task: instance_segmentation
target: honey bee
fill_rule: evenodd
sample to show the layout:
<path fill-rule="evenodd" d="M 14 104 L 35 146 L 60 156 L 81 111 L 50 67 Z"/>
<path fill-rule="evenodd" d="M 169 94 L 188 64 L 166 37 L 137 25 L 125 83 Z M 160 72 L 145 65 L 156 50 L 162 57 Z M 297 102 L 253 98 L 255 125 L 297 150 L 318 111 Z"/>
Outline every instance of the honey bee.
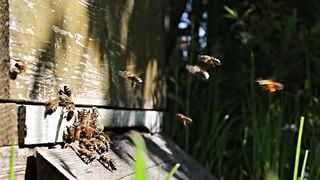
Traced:
<path fill-rule="evenodd" d="M 280 83 L 272 81 L 273 80 L 264 80 L 260 79 L 255 81 L 265 90 L 271 93 L 272 93 L 278 90 L 282 90 L 284 87 L 284 85 Z"/>
<path fill-rule="evenodd" d="M 98 133 L 96 129 L 90 126 L 86 126 L 82 127 L 82 133 L 81 137 L 88 138 L 86 139 L 91 139 L 91 138 L 96 136 Z"/>
<path fill-rule="evenodd" d="M 93 143 L 95 146 L 96 151 L 100 154 L 104 153 L 105 152 L 109 151 L 109 147 L 106 146 L 105 143 L 98 139 L 94 139 L 94 143 Z"/>
<path fill-rule="evenodd" d="M 90 111 L 85 109 L 82 109 L 82 111 L 78 111 L 78 114 L 79 122 L 84 125 L 90 125 Z"/>
<path fill-rule="evenodd" d="M 102 132 L 98 135 L 98 137 L 99 139 L 104 142 L 111 142 L 111 141 L 110 137 L 106 134 Z"/>
<path fill-rule="evenodd" d="M 75 110 L 75 105 L 73 102 L 68 104 L 67 103 L 66 108 L 68 112 L 66 118 L 67 121 L 69 121 L 73 118 L 75 113 L 74 114 Z"/>
<path fill-rule="evenodd" d="M 79 153 L 81 158 L 83 158 L 84 162 L 87 164 L 91 162 L 96 158 L 93 152 L 85 148 L 82 148 L 78 150 L 78 154 Z"/>
<path fill-rule="evenodd" d="M 98 108 L 94 107 L 92 107 L 91 110 L 92 111 L 91 114 L 91 118 L 93 119 L 97 119 L 99 115 Z"/>
<path fill-rule="evenodd" d="M 117 170 L 117 168 L 114 160 L 113 159 L 108 157 L 104 154 L 105 155 L 101 155 L 99 159 L 99 161 L 106 165 L 111 171 L 113 170 Z"/>
<path fill-rule="evenodd" d="M 99 136 L 98 134 L 98 139 L 102 141 L 106 146 L 106 151 L 109 151 L 111 148 L 111 144 L 112 144 L 111 140 L 107 135 L 107 137 L 101 134 Z"/>
<path fill-rule="evenodd" d="M 65 86 L 63 87 L 64 93 L 64 94 L 68 96 L 69 97 L 71 97 L 72 93 L 71 89 L 67 86 Z"/>
<path fill-rule="evenodd" d="M 130 80 L 132 83 L 132 87 L 134 87 L 138 84 L 142 84 L 143 81 L 142 80 L 137 74 L 134 74 L 127 71 L 119 71 L 118 74 L 123 78 Z"/>
<path fill-rule="evenodd" d="M 94 145 L 90 140 L 83 138 L 82 137 L 79 141 L 79 144 L 81 148 L 85 148 L 91 151 L 94 150 L 95 146 Z"/>
<path fill-rule="evenodd" d="M 60 100 L 58 99 L 52 99 L 54 100 L 49 100 L 45 105 L 45 110 L 46 108 L 45 113 L 46 115 L 50 115 L 55 112 L 57 108 L 59 105 Z"/>
<path fill-rule="evenodd" d="M 182 123 L 183 121 L 183 123 L 185 127 L 188 123 L 192 123 L 192 119 L 182 114 L 178 113 L 175 114 L 175 115 Z"/>
<path fill-rule="evenodd" d="M 75 128 L 73 127 L 66 127 L 66 132 L 67 130 L 66 134 L 64 131 L 63 134 L 63 139 L 65 143 L 69 143 L 69 144 L 75 141 Z"/>
<path fill-rule="evenodd" d="M 197 65 L 186 65 L 186 70 L 192 74 L 193 74 L 199 78 L 200 79 L 204 81 L 208 81 L 210 77 L 209 73 L 203 68 Z"/>
<path fill-rule="evenodd" d="M 11 65 L 10 69 L 9 70 L 9 74 L 11 79 L 13 79 L 13 80 L 17 78 L 17 75 L 25 72 L 27 68 L 27 63 L 24 61 L 14 61 L 15 63 Z"/>
<path fill-rule="evenodd" d="M 218 59 L 214 57 L 206 55 L 201 55 L 199 59 L 201 61 L 212 67 L 220 66 L 221 65 L 221 61 Z"/>

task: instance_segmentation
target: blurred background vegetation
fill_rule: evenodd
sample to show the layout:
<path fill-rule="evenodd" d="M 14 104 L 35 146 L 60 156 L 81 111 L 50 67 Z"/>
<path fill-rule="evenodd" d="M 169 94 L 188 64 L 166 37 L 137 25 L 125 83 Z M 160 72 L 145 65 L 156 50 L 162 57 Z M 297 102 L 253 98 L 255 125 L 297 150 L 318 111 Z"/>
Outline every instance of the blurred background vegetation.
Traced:
<path fill-rule="evenodd" d="M 305 125 L 303 133 L 301 159 L 304 155 L 306 149 L 310 150 L 305 176 L 309 179 L 320 179 L 320 155 L 319 128 L 320 122 L 319 115 L 320 105 L 319 101 L 320 69 L 320 5 L 317 0 L 311 0 L 307 2 L 300 0 L 267 0 L 253 1 L 221 0 L 217 1 L 205 0 L 166 0 L 166 19 L 168 74 L 168 110 L 173 113 L 178 112 L 188 115 L 193 119 L 193 123 L 186 128 L 178 121 L 170 121 L 170 135 L 176 142 L 220 179 L 265 179 L 272 176 L 276 179 L 292 179 L 293 172 L 295 152 L 300 116 L 305 116 Z M 213 55 L 221 60 L 222 66 L 210 70 L 211 78 L 209 82 L 203 82 L 186 72 L 185 64 L 199 64 L 197 59 L 200 54 Z M 258 87 L 255 80 L 260 78 L 271 79 L 283 83 L 286 87 L 281 91 L 270 94 Z"/>

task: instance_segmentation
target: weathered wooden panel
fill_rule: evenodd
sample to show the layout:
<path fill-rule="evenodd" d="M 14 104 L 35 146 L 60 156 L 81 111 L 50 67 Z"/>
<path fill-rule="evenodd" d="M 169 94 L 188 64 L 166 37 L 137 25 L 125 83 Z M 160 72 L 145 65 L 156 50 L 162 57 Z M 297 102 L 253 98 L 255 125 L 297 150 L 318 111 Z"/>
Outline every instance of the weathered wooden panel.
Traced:
<path fill-rule="evenodd" d="M 0 82 L 1 86 L 0 91 L 0 98 L 9 98 L 9 74 L 8 76 L 9 70 L 9 7 L 8 0 L 1 0 L 0 3 L 1 3 L 0 10 Z"/>
<path fill-rule="evenodd" d="M 18 123 L 17 112 L 17 108 L 16 104 L 10 103 L 6 103 L 8 104 L 0 104 L 0 147 L 3 146 L 14 144 L 17 144 L 18 142 Z"/>
<path fill-rule="evenodd" d="M 111 152 L 108 152 L 110 156 L 114 159 L 117 165 L 117 170 L 112 172 L 107 169 L 97 161 L 95 160 L 89 165 L 84 164 L 76 154 L 70 149 L 52 149 L 48 150 L 42 149 L 38 151 L 37 159 L 38 177 L 49 179 L 53 179 L 50 173 L 55 173 L 55 179 L 84 179 L 93 178 L 97 180 L 104 179 L 134 179 L 134 146 L 132 142 L 130 133 L 126 136 L 120 135 L 112 138 L 114 145 Z M 160 179 L 164 179 L 169 172 L 176 163 L 180 163 L 181 166 L 176 174 L 171 179 L 196 179 L 215 180 L 216 178 L 209 173 L 200 165 L 178 147 L 169 140 L 159 135 L 144 134 L 144 138 L 148 151 L 147 161 L 146 165 L 148 174 L 148 179 L 157 179 L 160 174 Z M 45 168 L 40 168 L 44 166 Z"/>
<path fill-rule="evenodd" d="M 20 143 L 25 145 L 44 144 L 58 142 L 62 142 L 62 138 L 63 132 L 67 126 L 73 125 L 74 119 L 68 121 L 63 117 L 67 116 L 65 111 L 63 115 L 61 112 L 62 108 L 60 107 L 51 115 L 44 117 L 45 107 L 40 105 L 26 105 L 19 107 L 19 122 L 21 129 L 19 129 L 19 137 L 22 137 Z M 144 111 L 118 110 L 102 109 L 100 107 L 99 111 L 100 115 L 98 119 L 103 126 L 109 128 L 146 127 L 151 133 L 157 133 L 161 131 L 162 120 L 163 112 L 153 111 L 150 110 Z"/>
<path fill-rule="evenodd" d="M 98 0 L 70 0 L 66 1 L 56 0 L 35 0 L 31 1 L 9 0 L 10 6 L 10 61 L 26 61 L 27 69 L 25 73 L 19 74 L 16 80 L 12 80 L 10 84 L 10 99 L 38 102 L 44 102 L 51 98 L 56 96 L 57 89 L 66 84 L 74 90 L 75 98 L 75 103 L 80 104 L 105 105 L 115 107 L 121 107 L 153 109 L 164 109 L 165 103 L 164 53 L 163 48 L 164 35 L 163 20 L 163 1 L 129 0 L 106 1 Z M 118 70 L 126 70 L 136 73 L 140 73 L 144 83 L 140 86 L 133 88 L 130 82 L 118 76 Z"/>
<path fill-rule="evenodd" d="M 35 169 L 36 171 L 35 165 L 35 161 L 34 157 L 35 151 L 34 149 L 27 149 L 29 148 L 19 149 L 16 145 L 15 148 L 15 164 L 14 169 L 15 179 L 17 180 L 32 179 L 36 176 Z M 8 147 L 1 147 L 0 150 L 0 179 L 9 179 L 9 171 L 10 151 L 11 147 L 7 146 Z"/>

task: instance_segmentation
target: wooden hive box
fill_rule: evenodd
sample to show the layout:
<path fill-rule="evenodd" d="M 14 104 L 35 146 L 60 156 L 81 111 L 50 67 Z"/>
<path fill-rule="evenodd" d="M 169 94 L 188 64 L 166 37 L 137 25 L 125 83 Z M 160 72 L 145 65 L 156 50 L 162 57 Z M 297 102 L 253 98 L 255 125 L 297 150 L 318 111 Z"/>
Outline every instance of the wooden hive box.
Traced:
<path fill-rule="evenodd" d="M 112 1 L 80 0 L 63 1 L 59 0 L 36 0 L 32 1 L 8 0 L 1 0 L 0 13 L 0 51 L 1 55 L 0 72 L 0 126 L 0 153 L 2 161 L 0 163 L 0 179 L 8 178 L 10 149 L 8 145 L 15 144 L 16 150 L 15 174 L 17 179 L 84 179 L 92 176 L 98 179 L 132 179 L 134 175 L 134 146 L 132 142 L 130 133 L 124 130 L 144 128 L 149 131 L 142 133 L 148 149 L 147 170 L 150 179 L 160 176 L 162 180 L 175 163 L 182 163 L 181 169 L 175 174 L 174 179 L 215 179 L 210 174 L 166 137 L 161 135 L 163 123 L 166 98 L 164 43 L 163 1 L 131 0 Z M 111 172 L 96 161 L 88 165 L 84 164 L 71 149 L 50 149 L 54 144 L 62 142 L 62 135 L 68 122 L 60 116 L 62 108 L 58 108 L 56 112 L 49 116 L 44 116 L 46 101 L 57 97 L 57 91 L 67 84 L 73 90 L 73 99 L 78 109 L 87 108 L 94 106 L 99 108 L 100 115 L 99 120 L 105 128 L 121 130 L 114 137 L 114 144 L 110 154 L 118 164 L 118 171 Z M 143 84 L 133 87 L 131 82 L 117 75 L 120 69 L 139 74 L 143 80 Z M 26 69 L 17 72 L 17 65 L 25 64 Z"/>

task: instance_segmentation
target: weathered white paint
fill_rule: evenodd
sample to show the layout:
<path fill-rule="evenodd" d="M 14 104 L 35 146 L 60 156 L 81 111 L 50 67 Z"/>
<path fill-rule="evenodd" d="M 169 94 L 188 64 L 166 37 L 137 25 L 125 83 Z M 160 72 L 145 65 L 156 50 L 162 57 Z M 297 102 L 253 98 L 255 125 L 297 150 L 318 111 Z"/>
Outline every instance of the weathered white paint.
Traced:
<path fill-rule="evenodd" d="M 75 119 L 68 121 L 64 118 L 60 122 L 60 117 L 62 108 L 58 107 L 57 111 L 50 115 L 44 116 L 45 106 L 39 105 L 26 105 L 25 108 L 26 114 L 24 122 L 25 122 L 27 132 L 24 141 L 24 145 L 43 144 L 49 143 L 62 142 L 62 136 L 66 126 L 71 126 Z M 163 112 L 147 110 L 148 111 L 126 110 L 121 110 L 101 109 L 100 107 L 99 111 L 100 115 L 98 119 L 103 126 L 109 128 L 132 127 L 144 127 L 148 128 L 150 132 L 155 133 L 159 133 L 162 129 L 162 124 Z M 63 118 L 66 116 L 66 110 L 64 110 Z M 79 111 L 83 108 L 78 108 Z"/>

